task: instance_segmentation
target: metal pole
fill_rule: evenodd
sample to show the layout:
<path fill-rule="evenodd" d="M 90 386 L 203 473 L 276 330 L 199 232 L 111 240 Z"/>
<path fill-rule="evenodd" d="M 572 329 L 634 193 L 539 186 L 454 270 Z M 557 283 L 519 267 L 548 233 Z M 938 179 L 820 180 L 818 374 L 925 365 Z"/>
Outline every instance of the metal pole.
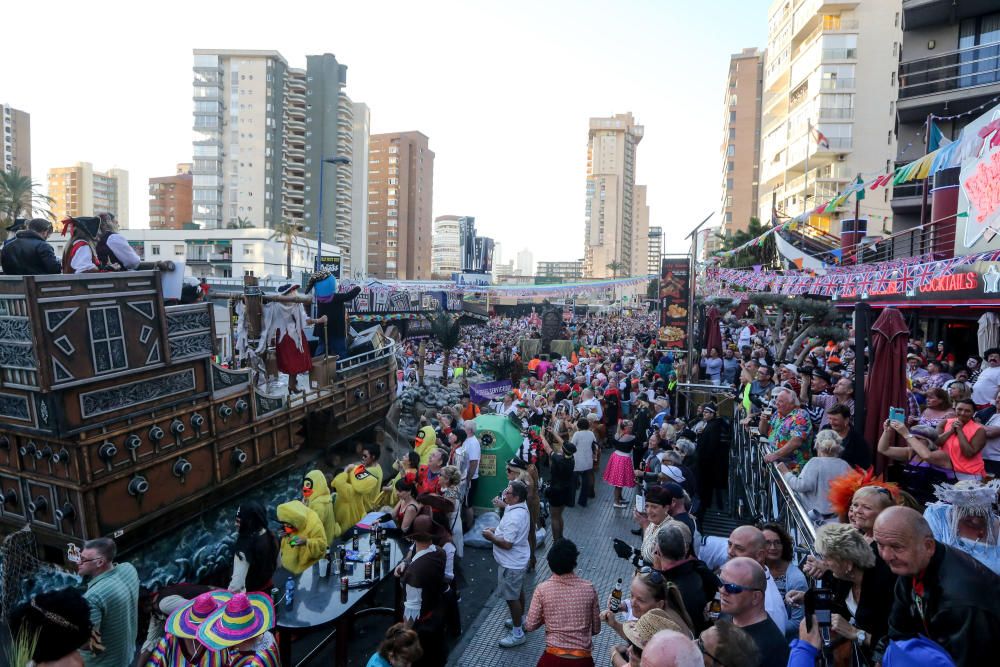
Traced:
<path fill-rule="evenodd" d="M 321 158 L 320 167 L 320 177 L 319 196 L 317 240 L 317 251 L 314 264 L 314 270 L 318 273 L 321 269 L 321 259 L 322 251 L 323 229 L 324 224 L 323 217 L 324 191 L 324 172 L 325 160 Z"/>
<path fill-rule="evenodd" d="M 693 382 L 694 332 L 694 303 L 696 295 L 696 280 L 695 275 L 696 263 L 695 259 L 697 232 L 713 217 L 714 211 L 701 221 L 687 236 L 691 241 L 691 247 L 689 255 L 689 273 L 688 280 L 689 284 L 688 295 L 688 322 L 687 339 L 688 345 L 686 362 L 688 369 L 688 382 Z"/>
<path fill-rule="evenodd" d="M 865 381 L 867 373 L 867 362 L 864 351 L 869 347 L 870 339 L 870 329 L 872 322 L 872 308 L 867 302 L 858 301 L 855 307 L 854 317 L 855 333 L 855 372 L 854 395 L 854 427 L 858 433 L 864 433 L 866 421 L 866 404 Z"/>
<path fill-rule="evenodd" d="M 808 191 L 809 177 L 809 155 L 810 143 L 812 140 L 812 134 L 811 119 L 807 119 L 807 141 L 805 147 L 805 164 L 804 185 L 803 202 L 804 200 L 803 213 L 804 213 L 808 210 L 809 202 L 808 203 L 809 195 Z M 809 220 L 807 216 L 806 221 L 807 225 L 809 224 Z"/>
<path fill-rule="evenodd" d="M 920 216 L 921 233 L 921 237 L 927 238 L 929 231 L 923 228 L 927 224 L 928 218 L 928 192 L 929 178 L 924 178 L 922 182 L 922 192 Z M 929 144 L 933 118 L 934 114 L 928 114 L 926 121 L 924 142 L 925 156 L 929 150 Z"/>

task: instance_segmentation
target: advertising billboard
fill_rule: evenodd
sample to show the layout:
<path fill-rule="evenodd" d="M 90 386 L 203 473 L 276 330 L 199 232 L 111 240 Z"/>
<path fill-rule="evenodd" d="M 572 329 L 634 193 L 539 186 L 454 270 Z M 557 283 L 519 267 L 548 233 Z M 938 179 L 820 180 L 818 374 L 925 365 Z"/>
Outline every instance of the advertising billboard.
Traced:
<path fill-rule="evenodd" d="M 689 272 L 689 259 L 685 256 L 662 258 L 659 288 L 660 325 L 658 338 L 661 345 L 670 348 L 685 348 L 688 322 Z"/>

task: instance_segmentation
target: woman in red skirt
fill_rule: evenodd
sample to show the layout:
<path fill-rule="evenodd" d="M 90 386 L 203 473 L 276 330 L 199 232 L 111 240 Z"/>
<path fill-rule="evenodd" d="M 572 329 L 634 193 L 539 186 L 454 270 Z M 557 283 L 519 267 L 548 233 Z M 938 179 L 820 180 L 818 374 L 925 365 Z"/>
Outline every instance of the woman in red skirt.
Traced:
<path fill-rule="evenodd" d="M 627 420 L 622 420 L 613 439 L 614 450 L 605 469 L 603 477 L 606 482 L 614 487 L 614 508 L 623 508 L 627 507 L 622 498 L 622 491 L 624 487 L 633 488 L 635 484 L 635 473 L 632 460 L 632 454 L 635 444 L 635 437 L 632 433 L 632 423 Z"/>
<path fill-rule="evenodd" d="M 308 317 L 302 304 L 297 302 L 270 301 L 264 308 L 264 330 L 261 336 L 258 354 L 262 353 L 273 338 L 275 342 L 277 364 L 279 371 L 288 375 L 288 386 L 290 394 L 297 391 L 297 375 L 310 371 L 312 367 L 311 356 L 304 330 L 306 326 L 327 322 L 325 316 L 314 320 Z M 279 296 L 294 296 L 300 287 L 297 283 L 286 283 L 277 289 Z"/>

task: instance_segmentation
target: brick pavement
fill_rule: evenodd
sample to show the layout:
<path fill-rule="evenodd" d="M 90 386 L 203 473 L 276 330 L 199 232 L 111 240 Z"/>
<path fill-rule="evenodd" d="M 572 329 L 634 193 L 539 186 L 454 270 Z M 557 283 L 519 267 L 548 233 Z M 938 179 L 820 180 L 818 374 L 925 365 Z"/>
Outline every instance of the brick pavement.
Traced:
<path fill-rule="evenodd" d="M 602 607 L 618 577 L 627 585 L 634 571 L 630 563 L 616 556 L 612 548 L 612 538 L 619 538 L 638 546 L 639 539 L 628 532 L 635 526 L 631 519 L 631 509 L 613 509 L 612 488 L 600 480 L 596 490 L 597 496 L 584 508 L 577 507 L 564 509 L 564 536 L 575 542 L 580 552 L 577 574 L 595 584 Z M 510 649 L 499 648 L 498 641 L 509 632 L 503 624 L 509 615 L 506 604 L 493 594 L 473 625 L 466 629 L 467 642 L 456 647 L 448 664 L 455 667 L 472 667 L 509 666 L 532 667 L 537 661 L 545 647 L 545 633 L 543 628 L 529 634 L 526 644 Z M 600 634 L 594 638 L 594 656 L 596 664 L 605 664 L 609 659 L 610 647 L 619 637 L 605 625 Z M 544 556 L 551 541 L 551 536 L 547 536 L 545 546 L 538 549 L 536 572 L 528 585 L 529 601 L 535 585 L 549 577 L 550 572 Z"/>

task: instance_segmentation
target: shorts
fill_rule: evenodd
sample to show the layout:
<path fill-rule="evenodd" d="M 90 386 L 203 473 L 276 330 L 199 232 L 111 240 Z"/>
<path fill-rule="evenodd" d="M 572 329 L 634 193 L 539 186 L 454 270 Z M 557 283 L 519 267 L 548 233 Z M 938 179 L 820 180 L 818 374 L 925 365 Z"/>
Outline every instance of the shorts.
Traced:
<path fill-rule="evenodd" d="M 526 572 L 526 568 L 518 569 L 511 569 L 498 565 L 498 588 L 497 593 L 500 598 L 506 601 L 518 600 L 522 594 L 524 589 L 524 580 Z"/>
<path fill-rule="evenodd" d="M 574 492 L 572 488 L 553 487 L 549 486 L 547 498 L 551 507 L 559 508 L 571 505 L 573 501 Z"/>

